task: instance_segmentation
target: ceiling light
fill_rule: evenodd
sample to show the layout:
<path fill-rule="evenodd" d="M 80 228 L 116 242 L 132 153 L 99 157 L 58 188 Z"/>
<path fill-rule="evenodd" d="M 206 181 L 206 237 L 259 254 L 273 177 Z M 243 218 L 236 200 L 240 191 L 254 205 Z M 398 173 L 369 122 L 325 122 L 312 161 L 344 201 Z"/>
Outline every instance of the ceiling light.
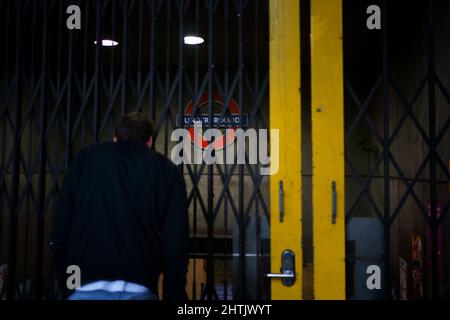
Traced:
<path fill-rule="evenodd" d="M 118 44 L 118 42 L 113 40 L 105 39 L 104 38 L 101 42 L 101 45 L 105 47 L 110 47 L 117 46 Z M 94 41 L 94 44 L 97 44 L 97 41 Z"/>
<path fill-rule="evenodd" d="M 203 43 L 204 41 L 204 39 L 200 37 L 196 36 L 185 36 L 184 39 L 184 43 L 188 45 L 198 45 Z"/>

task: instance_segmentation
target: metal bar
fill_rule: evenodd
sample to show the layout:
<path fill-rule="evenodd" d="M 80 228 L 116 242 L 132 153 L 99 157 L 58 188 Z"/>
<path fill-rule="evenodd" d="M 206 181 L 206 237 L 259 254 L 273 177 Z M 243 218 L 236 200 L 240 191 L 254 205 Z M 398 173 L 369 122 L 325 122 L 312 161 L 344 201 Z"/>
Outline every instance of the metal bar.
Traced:
<path fill-rule="evenodd" d="M 74 33 L 70 31 L 69 35 L 68 46 L 67 74 L 68 73 L 67 95 L 66 106 L 66 121 L 65 144 L 65 152 L 66 158 L 65 169 L 66 173 L 74 155 L 73 147 L 72 130 L 72 111 L 73 97 L 72 90 L 74 71 L 76 67 L 74 59 L 75 44 Z"/>
<path fill-rule="evenodd" d="M 391 261 L 390 253 L 391 249 L 390 224 L 390 155 L 389 151 L 390 143 L 389 116 L 390 112 L 389 99 L 389 66 L 389 13 L 389 0 L 383 0 L 383 13 L 382 17 L 383 29 L 383 137 L 382 141 L 383 149 L 383 169 L 384 201 L 384 253 L 385 291 L 385 297 L 389 299 L 391 292 L 391 273 L 390 269 Z"/>
<path fill-rule="evenodd" d="M 93 133 L 93 142 L 94 144 L 99 142 L 99 122 L 98 120 L 100 111 L 101 103 L 101 92 L 100 92 L 102 77 L 103 70 L 102 61 L 102 50 L 103 46 L 101 45 L 102 37 L 102 17 L 103 15 L 102 10 L 103 4 L 103 0 L 96 0 L 95 2 L 96 6 L 95 10 L 96 14 L 96 38 L 97 44 L 95 54 L 95 73 L 94 96 L 93 119 L 92 127 Z"/>
<path fill-rule="evenodd" d="M 212 112 L 213 114 L 212 105 L 213 83 L 214 62 L 213 29 L 213 6 L 214 0 L 209 0 L 207 4 L 208 14 L 208 108 L 209 124 L 212 125 Z M 208 196 L 207 200 L 208 204 L 207 229 L 208 240 L 211 241 L 214 236 L 214 225 L 213 214 L 214 198 L 213 189 L 214 185 L 213 166 L 209 164 L 208 169 L 208 175 L 207 192 Z M 214 293 L 214 261 L 212 247 L 209 247 L 207 261 L 207 273 L 206 294 L 207 300 L 212 300 Z"/>
<path fill-rule="evenodd" d="M 85 32 L 83 45 L 84 49 L 83 54 L 83 63 L 82 86 L 82 90 L 80 93 L 80 98 L 82 99 L 84 106 L 82 106 L 74 125 L 74 135 L 77 130 L 80 121 L 81 122 L 80 135 L 80 148 L 84 148 L 86 141 L 85 137 L 86 131 L 86 127 L 87 117 L 85 113 L 85 106 L 87 102 L 88 98 L 90 94 L 93 81 L 88 85 L 87 74 L 88 76 L 88 71 L 87 67 L 88 61 L 88 47 L 89 49 L 88 39 L 89 33 Z M 84 20 L 84 25 L 85 31 L 88 27 L 89 23 L 90 10 L 91 6 L 89 2 L 86 2 L 86 17 Z"/>
<path fill-rule="evenodd" d="M 246 260 L 244 255 L 246 246 L 246 232 L 245 223 L 244 200 L 244 165 L 238 165 L 239 177 L 238 183 L 239 197 L 238 201 L 239 223 L 239 266 L 238 270 L 239 274 L 240 284 L 237 299 L 245 299 L 247 294 L 246 289 L 247 284 L 246 281 Z M 242 120 L 243 98 L 243 90 L 244 80 L 243 76 L 244 70 L 244 60 L 243 51 L 244 47 L 243 30 L 243 0 L 239 0 L 237 5 L 238 17 L 237 15 L 238 21 L 238 103 L 240 106 L 240 116 Z"/>
<path fill-rule="evenodd" d="M 15 97 L 13 135 L 13 161 L 12 184 L 12 192 L 11 201 L 12 205 L 10 209 L 9 221 L 8 232 L 9 230 L 8 245 L 8 264 L 7 287 L 7 300 L 15 300 L 16 284 L 17 247 L 18 205 L 18 197 L 20 185 L 20 159 L 21 137 L 20 133 L 22 113 L 22 86 L 20 81 L 22 72 L 22 24 L 21 20 L 22 8 L 22 0 L 19 0 L 14 2 L 16 10 L 16 50 L 15 54 L 16 58 L 15 63 Z"/>
<path fill-rule="evenodd" d="M 178 53 L 178 72 L 179 76 L 178 89 L 178 115 L 182 115 L 184 111 L 183 109 L 184 99 L 184 86 L 183 88 L 184 80 L 184 39 L 184 1 L 180 0 L 178 7 L 179 18 L 179 22 Z"/>
<path fill-rule="evenodd" d="M 370 105 L 373 101 L 378 90 L 381 85 L 382 81 L 382 75 L 380 75 L 375 83 L 371 89 L 366 99 L 363 104 L 361 102 L 353 88 L 349 82 L 345 80 L 345 87 L 352 98 L 355 104 L 358 106 L 359 110 L 357 116 L 353 120 L 349 128 L 346 133 L 345 138 L 346 141 L 350 140 L 350 138 L 357 126 L 360 122 L 363 116 L 367 122 L 366 114 L 368 109 Z M 378 132 L 375 133 L 379 136 Z"/>
<path fill-rule="evenodd" d="M 439 277 L 438 254 L 438 233 L 437 210 L 437 185 L 436 181 L 437 177 L 436 156 L 437 158 L 436 143 L 436 104 L 435 81 L 435 47 L 434 38 L 435 34 L 434 27 L 434 0 L 429 0 L 428 3 L 427 47 L 428 59 L 428 68 L 429 80 L 428 85 L 429 95 L 428 99 L 429 107 L 428 113 L 429 119 L 428 127 L 429 131 L 429 139 L 430 161 L 429 167 L 430 183 L 430 188 L 431 234 L 431 296 L 433 300 L 437 300 L 439 297 Z"/>
<path fill-rule="evenodd" d="M 228 51 L 229 45 L 229 37 L 228 33 L 229 19 L 229 14 L 228 1 L 225 1 L 224 4 L 224 91 L 225 91 L 224 95 L 228 97 L 229 83 L 228 85 L 229 77 L 228 71 L 229 63 Z M 224 273 L 224 300 L 228 299 L 228 276 L 227 260 L 223 259 Z M 225 238 L 228 232 L 228 197 L 226 197 L 224 205 L 224 237 Z M 224 168 L 225 174 L 228 178 L 228 166 L 225 160 Z M 224 252 L 228 251 L 228 242 L 224 239 Z M 229 145 L 225 144 L 224 153 L 226 154 L 228 146 Z M 224 259 L 226 254 L 224 253 Z"/>
<path fill-rule="evenodd" d="M 365 192 L 367 196 L 380 221 L 383 221 L 383 217 L 380 210 L 372 196 L 368 191 L 368 187 L 370 183 L 370 181 L 376 177 L 373 173 L 377 169 L 378 169 L 381 162 L 383 158 L 382 155 L 377 158 L 375 168 L 376 169 L 372 168 L 368 175 L 364 176 L 366 179 L 366 181 L 362 180 L 363 176 L 358 173 L 353 162 L 351 160 L 346 153 L 345 157 L 350 170 L 354 176 L 346 175 L 346 178 L 350 177 L 354 177 L 357 179 L 359 186 L 359 193 L 354 199 L 352 203 L 346 213 L 346 223 L 347 225 L 353 215 L 353 213 L 358 204 L 359 200 Z"/>
<path fill-rule="evenodd" d="M 27 151 L 28 155 L 27 162 L 30 166 L 25 174 L 27 178 L 26 186 L 24 187 L 26 195 L 26 205 L 25 228 L 25 247 L 23 251 L 24 253 L 24 262 L 25 274 L 29 273 L 28 265 L 29 249 L 30 227 L 30 218 L 32 214 L 33 204 L 33 197 L 31 193 L 31 181 L 33 174 L 32 160 L 33 154 L 33 142 L 32 121 L 28 113 L 25 118 L 31 123 L 28 126 L 28 149 Z M 32 88 L 35 83 L 35 55 L 31 54 L 30 64 L 31 64 L 30 68 L 31 72 L 29 81 L 30 84 L 29 95 L 32 95 L 34 90 Z M 32 9 L 32 30 L 37 30 L 36 21 L 36 11 L 37 3 L 34 1 Z M 33 36 L 31 43 L 31 52 L 34 53 L 36 46 L 36 40 Z M 32 100 L 28 102 L 29 106 L 29 111 L 33 110 L 34 103 L 34 99 L 29 99 Z M 36 87 L 40 87 L 37 84 Z M 1 214 L 0 219 L 1 221 Z"/>
<path fill-rule="evenodd" d="M 313 174 L 312 180 L 314 261 L 314 298 L 319 300 L 326 299 L 345 299 L 345 244 L 344 183 L 344 97 L 342 28 L 342 1 L 313 0 L 311 4 L 311 77 L 312 99 L 311 107 L 312 123 L 312 152 Z M 332 224 L 332 201 L 330 185 L 335 180 L 336 200 L 336 222 Z"/>
<path fill-rule="evenodd" d="M 424 170 L 430 158 L 430 152 L 425 157 L 411 182 L 410 181 L 409 185 L 405 179 L 400 179 L 406 184 L 406 190 L 398 202 L 397 206 L 391 214 L 389 220 L 391 221 L 388 223 L 392 224 L 400 212 L 410 195 L 412 195 L 422 214 L 425 220 L 425 221 L 429 222 L 429 218 L 425 209 L 413 191 L 413 187 L 418 181 L 419 177 Z"/>
<path fill-rule="evenodd" d="M 262 259 L 260 255 L 261 251 L 261 223 L 259 202 L 255 200 L 255 215 L 256 237 L 256 251 L 259 255 L 256 257 L 257 285 L 257 299 L 262 301 L 264 275 Z M 254 31 L 254 77 L 253 81 L 254 85 L 254 92 L 257 93 L 260 85 L 260 80 L 259 68 L 260 60 L 258 35 L 260 31 L 259 22 L 259 1 L 254 1 L 254 15 L 253 19 Z M 258 95 L 252 96 L 253 101 L 252 110 L 258 110 Z M 255 169 L 258 180 L 259 183 L 263 180 L 259 175 L 258 167 L 256 164 Z M 259 135 L 258 138 L 258 155 L 260 151 L 259 144 Z M 256 186 L 255 184 L 254 188 L 259 191 L 259 184 Z M 252 193 L 252 202 L 256 194 Z M 257 127 L 256 122 L 254 127 Z M 251 203 L 247 206 L 250 207 Z"/>
<path fill-rule="evenodd" d="M 194 78 L 194 95 L 198 94 L 199 86 L 199 57 L 198 46 L 195 49 L 195 55 Z M 197 226 L 198 208 L 198 204 L 199 200 L 197 196 L 200 196 L 198 189 L 196 189 L 195 193 L 193 209 L 193 217 L 194 221 L 193 232 L 193 237 L 197 237 Z M 195 5 L 195 24 L 196 32 L 198 35 L 200 10 L 199 0 L 196 0 Z M 193 285 L 194 299 L 198 298 L 197 297 L 197 293 L 196 274 L 196 270 L 194 269 L 194 274 Z M 198 166 L 194 164 L 194 174 L 198 176 Z M 194 267 L 196 267 L 196 260 L 194 257 Z M 202 204 L 200 197 L 200 205 Z M 201 299 L 201 293 L 199 297 Z"/>
<path fill-rule="evenodd" d="M 41 84 L 40 109 L 40 129 L 41 131 L 39 145 L 40 143 L 39 154 L 39 204 L 37 226 L 37 235 L 36 266 L 35 275 L 36 282 L 34 294 L 35 299 L 40 299 L 42 295 L 42 281 L 43 245 L 43 239 L 44 235 L 43 231 L 44 225 L 45 206 L 46 184 L 46 180 L 47 146 L 45 133 L 47 129 L 47 122 L 48 120 L 46 116 L 47 112 L 46 100 L 47 98 L 46 87 L 48 74 L 47 73 L 48 64 L 47 57 L 47 51 L 48 23 L 48 19 L 43 19 L 42 38 L 42 46 L 41 75 L 43 80 Z M 48 0 L 44 0 L 43 9 L 43 16 L 48 17 Z"/>
<path fill-rule="evenodd" d="M 269 66 L 270 128 L 279 130 L 279 170 L 270 177 L 270 213 L 270 229 L 271 241 L 270 245 L 271 259 L 271 271 L 278 271 L 281 267 L 281 253 L 288 248 L 295 253 L 295 265 L 302 266 L 301 229 L 301 154 L 301 126 L 300 71 L 300 3 L 296 0 L 271 0 L 269 4 L 269 14 L 270 36 L 269 44 L 270 56 Z M 293 286 L 286 287 L 278 280 L 273 280 L 271 284 L 271 298 L 275 300 L 282 299 L 302 299 L 302 281 L 296 281 Z M 277 198 L 280 179 L 286 184 L 284 208 L 286 216 L 283 224 L 278 221 L 279 216 Z M 296 279 L 302 279 L 302 267 L 297 267 L 296 274 Z M 275 141 L 271 141 L 271 154 L 275 153 L 274 145 Z"/>
<path fill-rule="evenodd" d="M 139 7 L 138 12 L 139 18 L 138 29 L 138 58 L 136 74 L 137 72 L 136 98 L 136 107 L 135 109 L 142 112 L 142 108 L 140 96 L 141 96 L 142 84 L 142 39 L 142 29 L 144 24 L 143 21 L 143 17 L 144 11 L 143 9 L 144 1 L 139 1 Z"/>
<path fill-rule="evenodd" d="M 442 82 L 437 74 L 435 74 L 435 80 L 436 84 L 440 90 L 440 91 L 444 96 L 448 104 L 450 104 L 450 94 L 445 88 Z"/>
<path fill-rule="evenodd" d="M 408 115 L 409 115 L 419 133 L 426 143 L 429 143 L 427 135 L 425 131 L 422 127 L 417 119 L 413 114 L 412 109 L 418 98 L 422 92 L 426 85 L 429 80 L 425 76 L 420 85 L 414 96 L 409 104 L 401 93 L 397 85 L 391 80 L 389 80 L 395 92 L 399 98 L 401 102 L 406 109 L 406 110 L 401 117 L 394 130 L 390 138 L 390 144 L 392 144 L 400 130 Z"/>
<path fill-rule="evenodd" d="M 127 86 L 128 64 L 128 24 L 129 16 L 128 12 L 129 8 L 129 1 L 124 1 L 124 5 L 122 9 L 123 11 L 123 19 L 122 32 L 123 36 L 122 63 L 121 78 L 122 76 L 121 95 L 121 113 L 123 114 L 127 113 L 128 109 L 127 104 Z"/>
<path fill-rule="evenodd" d="M 423 206 L 422 202 L 416 194 L 413 189 L 411 185 L 408 185 L 407 180 L 408 180 L 405 176 L 403 172 L 401 170 L 400 166 L 395 159 L 390 151 L 391 150 L 387 150 L 390 156 L 390 161 L 392 165 L 399 175 L 400 176 L 400 180 L 404 182 L 404 183 L 407 188 L 407 192 L 406 190 L 405 195 L 407 195 L 411 194 L 417 206 L 420 210 L 420 211 L 424 216 L 425 220 L 428 220 L 427 213 L 427 209 Z M 413 179 L 410 183 L 414 184 L 418 182 Z M 423 164 L 422 163 L 419 167 L 419 171 L 421 171 L 421 168 Z M 429 154 L 427 154 L 426 157 L 429 157 Z M 424 164 L 427 161 L 423 161 Z M 392 218 L 392 212 L 391 214 L 391 220 Z M 392 180 L 391 178 L 390 176 L 390 180 Z"/>
<path fill-rule="evenodd" d="M 166 12 L 166 36 L 165 67 L 165 76 L 164 99 L 165 109 L 161 117 L 162 125 L 164 125 L 164 154 L 168 154 L 168 141 L 167 136 L 168 134 L 167 115 L 170 109 L 170 103 L 175 92 L 176 84 L 175 79 L 171 87 L 170 82 L 171 72 L 171 64 L 170 60 L 171 54 L 171 43 L 170 39 L 171 29 L 171 10 L 172 0 L 169 1 L 167 1 Z"/>
<path fill-rule="evenodd" d="M 149 69 L 150 75 L 149 98 L 149 103 L 148 110 L 150 118 L 154 121 L 156 116 L 155 99 L 155 66 L 156 44 L 156 35 L 155 28 L 156 30 L 155 23 L 157 15 L 155 14 L 156 8 L 156 0 L 152 0 L 149 5 L 151 13 L 151 17 L 150 30 L 149 34 L 150 38 L 149 40 L 150 50 L 150 64 Z M 154 148 L 155 143 L 152 147 Z"/>

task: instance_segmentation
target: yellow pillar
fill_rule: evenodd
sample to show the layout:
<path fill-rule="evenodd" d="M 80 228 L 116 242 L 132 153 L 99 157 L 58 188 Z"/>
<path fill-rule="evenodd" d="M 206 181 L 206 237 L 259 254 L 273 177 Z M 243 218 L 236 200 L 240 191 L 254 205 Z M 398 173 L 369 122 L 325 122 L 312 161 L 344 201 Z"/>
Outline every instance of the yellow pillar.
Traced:
<path fill-rule="evenodd" d="M 314 274 L 314 299 L 345 299 L 345 235 L 344 186 L 344 116 L 343 93 L 342 0 L 312 0 L 311 5 L 311 23 L 312 127 L 313 181 L 312 179 L 313 208 Z M 335 181 L 335 200 L 332 199 L 332 186 Z M 336 218 L 333 224 L 333 206 Z"/>
<path fill-rule="evenodd" d="M 300 9 L 298 0 L 270 0 L 270 129 L 279 129 L 279 172 L 270 177 L 271 229 L 271 273 L 279 273 L 281 265 L 281 253 L 287 249 L 291 250 L 295 253 L 296 281 L 292 286 L 284 286 L 280 279 L 272 279 L 272 299 L 302 299 L 302 259 L 301 236 L 301 121 L 300 94 Z M 283 211 L 284 219 L 280 223 L 279 192 L 279 182 L 283 181 Z"/>

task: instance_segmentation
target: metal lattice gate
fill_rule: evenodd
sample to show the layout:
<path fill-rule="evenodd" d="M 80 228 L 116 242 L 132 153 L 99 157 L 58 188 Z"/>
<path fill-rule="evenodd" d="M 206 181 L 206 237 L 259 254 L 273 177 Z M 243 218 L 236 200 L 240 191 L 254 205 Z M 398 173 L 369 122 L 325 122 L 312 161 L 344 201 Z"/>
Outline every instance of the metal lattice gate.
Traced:
<path fill-rule="evenodd" d="M 171 146 L 170 134 L 177 126 L 177 119 L 189 104 L 193 107 L 192 114 L 205 114 L 210 117 L 216 112 L 227 114 L 231 103 L 238 105 L 240 119 L 246 117 L 247 126 L 254 128 L 268 128 L 268 1 L 165 0 L 131 1 L 113 0 L 77 1 L 45 0 L 39 1 L 0 1 L 0 32 L 4 44 L 0 54 L 0 265 L 7 262 L 7 289 L 1 295 L 10 299 L 55 298 L 48 244 L 52 209 L 65 172 L 74 154 L 84 146 L 112 139 L 114 123 L 123 113 L 138 109 L 148 114 L 154 122 L 156 130 L 156 150 L 170 157 Z M 193 299 L 268 298 L 268 284 L 263 279 L 263 270 L 268 260 L 268 178 L 260 176 L 257 165 L 203 165 L 182 166 L 187 185 L 191 231 L 191 256 L 188 280 L 188 294 Z M 66 29 L 67 10 L 68 5 L 79 5 L 82 15 L 81 30 Z M 205 41 L 204 46 L 190 47 L 184 45 L 183 37 L 192 33 L 201 34 Z M 120 45 L 110 48 L 94 45 L 105 38 L 116 40 Z"/>
<path fill-rule="evenodd" d="M 395 1 L 378 1 L 344 2 L 344 46 L 345 56 L 346 182 L 347 270 L 347 298 L 354 298 L 435 299 L 448 294 L 449 246 L 450 238 L 448 213 L 449 209 L 450 153 L 450 93 L 450 66 L 448 62 L 450 25 L 446 17 L 450 9 L 447 1 L 430 0 L 426 1 L 410 1 L 407 6 Z M 356 20 L 352 20 L 349 13 L 362 12 L 371 4 L 377 4 L 382 10 L 382 29 L 374 31 L 356 27 Z M 373 264 L 381 266 L 384 280 L 379 294 L 369 293 L 365 287 L 366 268 Z"/>
<path fill-rule="evenodd" d="M 155 122 L 157 151 L 169 156 L 174 143 L 169 136 L 186 113 L 210 118 L 216 114 L 234 113 L 247 128 L 268 128 L 269 45 L 268 0 L 135 0 L 39 0 L 0 0 L 0 31 L 4 45 L 0 53 L 0 276 L 7 264 L 7 285 L 0 294 L 2 298 L 55 298 L 57 294 L 52 277 L 48 239 L 53 206 L 66 169 L 74 154 L 86 145 L 111 140 L 115 121 L 127 111 L 142 110 Z M 365 285 L 366 266 L 380 265 L 384 276 L 383 288 L 375 298 L 435 298 L 448 294 L 450 257 L 449 253 L 450 111 L 450 67 L 448 63 L 450 26 L 445 16 L 450 9 L 446 0 L 410 1 L 408 8 L 388 0 L 344 1 L 345 159 L 347 299 L 372 298 L 360 284 Z M 269 269 L 269 177 L 259 175 L 258 165 L 203 165 L 182 165 L 188 188 L 191 242 L 188 293 L 192 299 L 269 298 L 269 283 L 263 276 Z M 310 73 L 316 70 L 308 61 L 309 26 L 321 21 L 308 21 L 310 1 L 302 1 L 302 111 L 304 120 L 312 115 L 304 111 L 309 108 Z M 379 4 L 383 13 L 382 31 L 367 31 L 358 19 L 370 4 Z M 80 6 L 82 14 L 82 30 L 66 29 L 66 8 L 73 4 Z M 203 46 L 189 47 L 183 44 L 183 37 L 190 34 L 200 35 L 206 40 Z M 118 47 L 109 48 L 93 45 L 105 38 L 118 40 Z M 313 262 L 314 248 L 304 240 L 305 262 Z M 303 209 L 303 228 L 313 220 L 308 214 L 313 210 L 305 205 Z M 308 172 L 304 166 L 303 179 L 311 178 Z M 312 238 L 311 230 L 303 236 Z M 302 134 L 309 135 L 305 125 Z M 312 196 L 304 191 L 303 198 Z"/>

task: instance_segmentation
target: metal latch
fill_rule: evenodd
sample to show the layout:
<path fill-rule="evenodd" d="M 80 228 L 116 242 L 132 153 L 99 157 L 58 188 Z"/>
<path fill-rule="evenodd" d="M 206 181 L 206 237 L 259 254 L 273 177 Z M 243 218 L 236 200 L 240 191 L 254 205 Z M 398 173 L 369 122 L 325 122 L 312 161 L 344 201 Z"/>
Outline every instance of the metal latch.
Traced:
<path fill-rule="evenodd" d="M 295 274 L 295 255 L 293 251 L 289 250 L 284 250 L 282 254 L 281 261 L 282 264 L 281 269 L 281 273 L 278 274 L 274 273 L 270 273 L 266 275 L 269 278 L 280 278 L 284 286 L 291 286 L 295 283 L 296 279 Z"/>
<path fill-rule="evenodd" d="M 281 224 L 284 220 L 284 202 L 283 204 L 284 198 L 283 182 L 281 179 L 279 182 L 279 220 Z"/>
<path fill-rule="evenodd" d="M 336 224 L 337 208 L 337 199 L 336 186 L 336 182 L 334 181 L 332 181 L 332 224 Z"/>

